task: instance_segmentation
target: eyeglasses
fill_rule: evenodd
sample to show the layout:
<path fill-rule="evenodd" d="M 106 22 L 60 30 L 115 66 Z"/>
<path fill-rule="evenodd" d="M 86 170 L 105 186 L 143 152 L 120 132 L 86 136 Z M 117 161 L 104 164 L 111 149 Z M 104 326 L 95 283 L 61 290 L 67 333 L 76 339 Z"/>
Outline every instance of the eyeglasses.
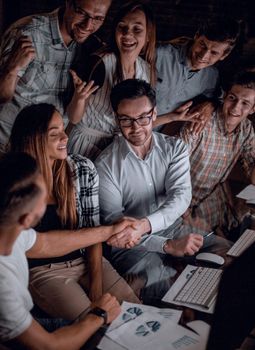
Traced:
<path fill-rule="evenodd" d="M 121 127 L 132 127 L 135 121 L 139 126 L 146 126 L 150 124 L 152 118 L 154 107 L 152 107 L 152 109 L 148 112 L 146 112 L 146 115 L 141 116 L 137 118 L 129 118 L 126 116 L 121 116 L 117 114 L 117 116 L 119 123 Z"/>
<path fill-rule="evenodd" d="M 103 16 L 97 16 L 93 17 L 88 14 L 85 10 L 77 6 L 75 0 L 73 0 L 72 3 L 74 10 L 75 13 L 78 19 L 79 17 L 82 22 L 86 22 L 90 20 L 91 18 L 91 20 L 94 25 L 98 25 L 102 23 L 104 21 L 105 17 Z"/>

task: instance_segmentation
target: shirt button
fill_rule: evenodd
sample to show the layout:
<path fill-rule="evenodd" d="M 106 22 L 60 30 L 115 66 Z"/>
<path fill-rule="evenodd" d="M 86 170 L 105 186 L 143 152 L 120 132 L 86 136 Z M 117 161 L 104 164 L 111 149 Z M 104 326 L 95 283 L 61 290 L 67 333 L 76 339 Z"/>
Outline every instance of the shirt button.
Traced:
<path fill-rule="evenodd" d="M 149 183 L 149 186 L 152 186 L 152 183 Z"/>

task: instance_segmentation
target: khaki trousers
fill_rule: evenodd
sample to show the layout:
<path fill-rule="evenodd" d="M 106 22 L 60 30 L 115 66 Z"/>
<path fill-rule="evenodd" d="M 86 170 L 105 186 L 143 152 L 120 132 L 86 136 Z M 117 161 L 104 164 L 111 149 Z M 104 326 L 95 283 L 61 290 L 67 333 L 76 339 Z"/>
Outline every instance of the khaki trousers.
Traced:
<path fill-rule="evenodd" d="M 88 308 L 91 302 L 87 294 L 89 293 L 89 273 L 86 261 L 82 257 L 75 260 L 41 266 L 30 269 L 30 283 L 29 288 L 34 301 L 41 309 L 51 316 L 65 319 L 66 320 L 75 320 L 84 310 Z M 135 303 L 139 303 L 140 301 L 126 281 L 120 276 L 107 260 L 103 258 L 102 264 L 103 266 L 103 293 L 109 292 L 117 298 L 120 303 L 124 300 Z"/>

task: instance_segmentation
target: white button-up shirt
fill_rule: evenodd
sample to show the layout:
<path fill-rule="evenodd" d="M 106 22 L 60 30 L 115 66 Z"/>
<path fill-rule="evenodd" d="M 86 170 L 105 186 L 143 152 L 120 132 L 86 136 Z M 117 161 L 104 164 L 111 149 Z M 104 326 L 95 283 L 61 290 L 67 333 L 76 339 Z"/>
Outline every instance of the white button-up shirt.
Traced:
<path fill-rule="evenodd" d="M 158 251 L 162 252 L 162 245 L 166 238 L 159 236 L 181 216 L 189 206 L 191 198 L 190 167 L 188 153 L 186 146 L 181 140 L 161 134 L 153 132 L 152 146 L 144 160 L 138 157 L 123 136 L 116 138 L 112 144 L 104 151 L 100 155 L 96 162 L 100 180 L 99 191 L 100 208 L 102 221 L 105 223 L 110 223 L 115 221 L 124 216 L 129 216 L 137 218 L 142 218 L 146 217 L 149 221 L 151 226 L 151 234 L 143 237 L 143 244 L 151 251 Z"/>

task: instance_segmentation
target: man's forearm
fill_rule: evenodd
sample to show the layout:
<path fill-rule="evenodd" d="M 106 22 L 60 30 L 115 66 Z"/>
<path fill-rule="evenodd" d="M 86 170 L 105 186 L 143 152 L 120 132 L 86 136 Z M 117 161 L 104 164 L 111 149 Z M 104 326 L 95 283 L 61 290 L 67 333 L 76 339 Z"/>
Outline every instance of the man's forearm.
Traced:
<path fill-rule="evenodd" d="M 16 339 L 12 344 L 15 348 L 22 348 L 38 350 L 40 349 L 51 350 L 55 350 L 59 349 L 64 350 L 76 350 L 81 348 L 84 344 L 103 324 L 103 318 L 92 314 L 89 314 L 81 321 L 65 327 L 60 328 L 55 331 L 51 333 L 46 332 L 35 320 L 33 320 L 31 326 L 19 336 Z"/>
<path fill-rule="evenodd" d="M 71 326 L 62 328 L 59 329 L 52 334 L 58 346 L 56 349 L 78 349 L 98 330 L 103 324 L 103 319 L 95 315 L 88 314 L 85 319 Z"/>
<path fill-rule="evenodd" d="M 33 247 L 26 253 L 29 258 L 39 258 L 54 257 L 61 256 L 81 248 L 90 246 L 104 241 L 108 239 L 113 233 L 113 226 L 97 226 L 99 227 L 88 228 L 84 228 L 76 231 L 72 230 L 62 230 L 50 231 L 43 233 L 37 233 L 37 239 Z"/>

